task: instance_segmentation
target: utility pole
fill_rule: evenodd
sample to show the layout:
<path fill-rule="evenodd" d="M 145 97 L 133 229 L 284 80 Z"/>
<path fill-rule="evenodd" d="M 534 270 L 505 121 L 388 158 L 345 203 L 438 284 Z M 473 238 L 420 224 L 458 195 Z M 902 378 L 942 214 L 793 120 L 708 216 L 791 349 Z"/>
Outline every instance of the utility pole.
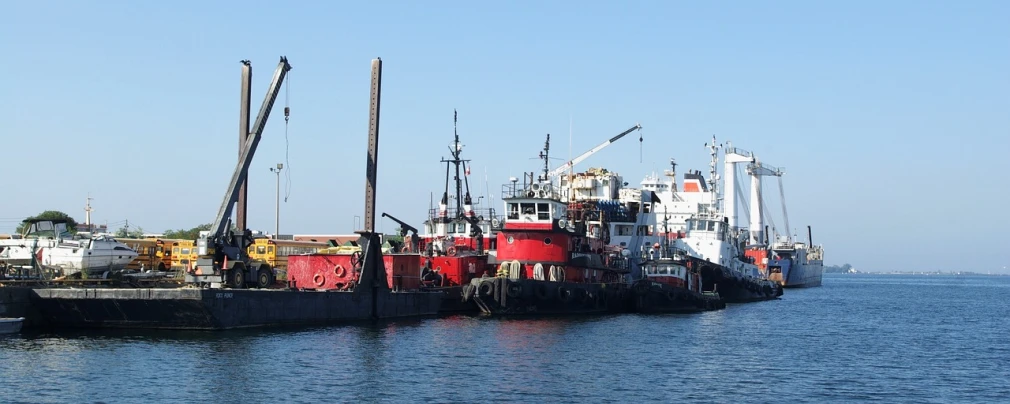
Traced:
<path fill-rule="evenodd" d="M 280 173 L 283 168 L 283 163 L 278 163 L 275 168 L 270 168 L 270 171 L 276 173 L 277 180 L 276 185 L 276 195 L 275 218 L 275 230 L 274 236 L 275 240 L 279 234 L 279 219 L 280 187 Z"/>

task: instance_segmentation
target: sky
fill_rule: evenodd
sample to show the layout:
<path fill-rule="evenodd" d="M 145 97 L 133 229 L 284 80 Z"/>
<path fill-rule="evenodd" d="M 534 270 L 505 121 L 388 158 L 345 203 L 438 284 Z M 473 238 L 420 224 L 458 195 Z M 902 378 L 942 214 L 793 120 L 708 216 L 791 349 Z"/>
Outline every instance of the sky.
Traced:
<path fill-rule="evenodd" d="M 253 114 L 258 110 L 279 57 L 285 54 L 293 67 L 264 132 L 249 173 L 249 228 L 273 232 L 277 176 L 268 169 L 282 162 L 280 218 L 282 234 L 345 234 L 356 230 L 363 215 L 370 64 L 378 56 L 383 62 L 377 208 L 421 228 L 430 202 L 441 194 L 455 108 L 465 157 L 472 160 L 473 192 L 501 205 L 497 195 L 508 178 L 541 168 L 536 156 L 549 132 L 555 157 L 578 154 L 638 123 L 644 127 L 576 166 L 576 170 L 602 166 L 620 173 L 631 185 L 677 158 L 679 170 L 708 170 L 706 144 L 712 137 L 755 152 L 762 161 L 781 167 L 790 223 L 801 234 L 809 224 L 830 265 L 848 263 L 861 270 L 1009 271 L 1010 187 L 1010 23 L 1010 3 L 995 1 L 682 2 L 678 1 L 583 2 L 336 2 L 143 2 L 110 0 L 101 2 L 40 1 L 5 4 L 7 19 L 0 27 L 0 78 L 0 138 L 7 175 L 0 196 L 0 233 L 11 232 L 22 218 L 47 210 L 63 210 L 83 223 L 86 198 L 92 196 L 93 221 L 115 227 L 126 221 L 149 232 L 193 227 L 214 219 L 236 164 L 241 59 L 253 61 Z M 378 229 L 391 233 L 398 225 L 377 216 Z M 289 123 L 282 118 L 285 105 L 292 109 Z"/>

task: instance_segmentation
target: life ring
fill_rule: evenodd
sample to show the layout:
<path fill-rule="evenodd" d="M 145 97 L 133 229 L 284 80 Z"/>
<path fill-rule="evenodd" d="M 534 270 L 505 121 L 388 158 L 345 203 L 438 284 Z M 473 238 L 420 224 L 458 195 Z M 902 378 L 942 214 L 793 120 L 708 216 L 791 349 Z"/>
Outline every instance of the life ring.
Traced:
<path fill-rule="evenodd" d="M 325 279 L 323 275 L 319 273 L 316 273 L 313 278 L 313 283 L 314 281 L 315 285 L 320 287 L 324 285 L 325 281 Z"/>
<path fill-rule="evenodd" d="M 494 291 L 494 283 L 490 281 L 484 281 L 480 284 L 478 292 L 483 295 L 491 296 Z"/>
<path fill-rule="evenodd" d="M 452 256 L 456 256 L 457 252 L 455 246 L 449 246 L 447 249 L 447 255 Z"/>
<path fill-rule="evenodd" d="M 571 290 L 568 289 L 563 286 L 562 286 L 558 288 L 558 295 L 559 299 L 563 302 L 567 302 L 571 300 Z"/>
<path fill-rule="evenodd" d="M 334 273 L 338 278 L 342 278 L 345 276 L 346 272 L 344 268 L 339 264 L 334 265 Z"/>
<path fill-rule="evenodd" d="M 548 298 L 548 294 L 547 287 L 543 284 L 538 284 L 534 289 L 536 296 L 539 300 L 545 300 Z"/>
<path fill-rule="evenodd" d="M 514 298 L 519 297 L 522 291 L 522 285 L 519 283 L 512 283 L 510 282 L 507 288 L 506 292 L 508 296 Z"/>

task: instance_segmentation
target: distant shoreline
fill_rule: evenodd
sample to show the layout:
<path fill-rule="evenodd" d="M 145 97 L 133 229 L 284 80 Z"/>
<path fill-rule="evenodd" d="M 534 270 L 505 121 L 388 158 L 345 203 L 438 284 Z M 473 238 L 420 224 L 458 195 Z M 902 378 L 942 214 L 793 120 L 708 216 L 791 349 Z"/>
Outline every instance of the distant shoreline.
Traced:
<path fill-rule="evenodd" d="M 950 272 L 930 271 L 900 271 L 878 272 L 865 272 L 860 271 L 856 272 L 825 272 L 826 274 L 837 275 L 916 275 L 939 276 L 1010 276 L 1008 273 L 982 273 L 967 271 L 954 271 Z"/>

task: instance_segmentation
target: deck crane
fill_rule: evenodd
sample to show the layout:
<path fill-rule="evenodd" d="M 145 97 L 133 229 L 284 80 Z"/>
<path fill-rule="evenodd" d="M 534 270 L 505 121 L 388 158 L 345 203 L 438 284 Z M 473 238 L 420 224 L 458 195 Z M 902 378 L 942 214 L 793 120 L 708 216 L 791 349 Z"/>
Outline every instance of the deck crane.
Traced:
<path fill-rule="evenodd" d="M 575 165 L 581 162 L 593 154 L 603 149 L 628 134 L 636 130 L 641 130 L 641 124 L 636 124 L 636 125 L 626 130 L 584 153 L 578 156 L 547 173 L 545 180 L 549 181 L 551 179 L 557 177 Z"/>
<path fill-rule="evenodd" d="M 286 57 L 282 56 L 277 67 L 260 110 L 252 126 L 248 137 L 240 153 L 240 157 L 216 217 L 208 231 L 202 232 L 197 242 L 198 256 L 195 269 L 187 271 L 184 281 L 214 287 L 228 286 L 234 288 L 242 288 L 251 283 L 264 289 L 275 282 L 275 274 L 267 263 L 250 259 L 246 252 L 247 247 L 252 244 L 252 237 L 248 229 L 231 230 L 231 219 L 232 211 L 239 198 L 240 187 L 248 176 L 248 170 L 265 127 L 266 123 L 287 73 L 291 68 Z"/>
<path fill-rule="evenodd" d="M 747 172 L 751 177 L 751 187 L 750 232 L 750 237 L 749 244 L 754 245 L 760 245 L 765 244 L 766 235 L 764 234 L 763 217 L 764 212 L 761 185 L 761 176 L 774 176 L 781 177 L 783 173 L 782 169 L 761 162 L 755 158 L 754 162 L 747 165 Z"/>
<path fill-rule="evenodd" d="M 399 236 L 402 237 L 406 237 L 409 231 L 411 234 L 410 252 L 417 252 L 419 248 L 419 238 L 417 229 L 404 222 L 393 216 L 383 212 L 381 217 L 387 217 L 394 221 L 400 225 Z"/>

